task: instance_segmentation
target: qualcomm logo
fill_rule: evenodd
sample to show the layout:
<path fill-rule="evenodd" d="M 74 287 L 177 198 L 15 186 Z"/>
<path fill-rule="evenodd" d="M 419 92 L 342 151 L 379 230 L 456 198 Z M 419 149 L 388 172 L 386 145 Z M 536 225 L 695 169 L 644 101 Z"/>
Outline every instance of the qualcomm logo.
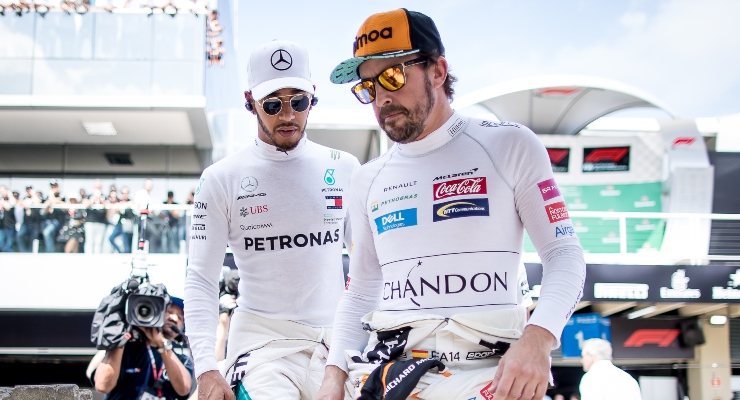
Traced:
<path fill-rule="evenodd" d="M 700 289 L 692 289 L 688 288 L 688 283 L 691 279 L 687 277 L 686 278 L 685 269 L 679 269 L 671 275 L 671 288 L 663 287 L 660 288 L 660 297 L 663 298 L 690 299 L 697 299 L 701 297 L 701 293 Z"/>
<path fill-rule="evenodd" d="M 718 286 L 712 287 L 712 299 L 740 299 L 740 289 L 737 288 L 740 286 L 740 269 L 738 269 L 733 273 L 729 274 L 730 281 L 727 282 L 727 287 L 720 287 Z"/>

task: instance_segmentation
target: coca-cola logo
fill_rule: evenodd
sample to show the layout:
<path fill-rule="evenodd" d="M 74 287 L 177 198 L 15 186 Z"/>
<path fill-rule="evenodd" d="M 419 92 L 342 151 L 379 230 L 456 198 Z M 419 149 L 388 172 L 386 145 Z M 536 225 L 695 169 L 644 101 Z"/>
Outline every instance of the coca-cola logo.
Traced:
<path fill-rule="evenodd" d="M 462 195 L 487 194 L 486 179 L 485 177 L 478 177 L 476 178 L 470 178 L 447 181 L 442 183 L 434 184 L 434 200 L 437 200 Z"/>

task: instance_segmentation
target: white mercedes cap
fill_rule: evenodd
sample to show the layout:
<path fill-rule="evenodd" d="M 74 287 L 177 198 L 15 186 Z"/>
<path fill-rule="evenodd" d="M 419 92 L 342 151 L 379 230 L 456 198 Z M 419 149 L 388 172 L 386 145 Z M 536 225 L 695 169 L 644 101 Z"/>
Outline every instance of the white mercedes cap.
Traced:
<path fill-rule="evenodd" d="M 276 90 L 287 88 L 296 88 L 314 95 L 314 88 L 310 78 L 310 73 L 307 50 L 297 43 L 281 40 L 274 40 L 258 46 L 251 54 L 248 66 L 248 85 L 254 99 L 260 100 Z"/>

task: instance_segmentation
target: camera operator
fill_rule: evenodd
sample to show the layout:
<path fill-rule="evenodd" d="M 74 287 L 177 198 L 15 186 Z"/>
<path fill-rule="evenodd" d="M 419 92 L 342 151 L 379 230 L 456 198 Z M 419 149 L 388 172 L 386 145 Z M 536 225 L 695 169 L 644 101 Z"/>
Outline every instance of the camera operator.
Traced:
<path fill-rule="evenodd" d="M 175 341 L 181 339 L 184 328 L 183 300 L 173 297 L 166 310 L 166 319 L 162 329 L 150 327 L 134 327 L 135 333 L 140 333 L 140 340 L 130 340 L 122 347 L 107 351 L 100 362 L 98 357 L 94 358 L 88 370 L 92 370 L 90 378 L 96 390 L 107 395 L 106 400 L 129 399 L 152 400 L 168 399 L 187 399 L 192 392 L 195 385 L 194 372 L 194 365 L 188 349 L 182 344 Z"/>

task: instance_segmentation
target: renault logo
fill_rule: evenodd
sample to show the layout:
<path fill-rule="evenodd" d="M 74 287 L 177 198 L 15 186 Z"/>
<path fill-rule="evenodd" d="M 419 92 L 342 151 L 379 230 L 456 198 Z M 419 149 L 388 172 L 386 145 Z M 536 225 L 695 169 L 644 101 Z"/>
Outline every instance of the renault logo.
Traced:
<path fill-rule="evenodd" d="M 282 49 L 279 49 L 272 54 L 271 59 L 271 63 L 273 67 L 277 70 L 281 71 L 289 69 L 292 65 L 292 58 L 290 54 L 286 51 Z"/>
<path fill-rule="evenodd" d="M 248 192 L 252 192 L 257 189 L 258 185 L 258 180 L 257 182 L 256 178 L 250 176 L 245 178 L 241 181 L 241 185 L 240 185 L 242 189 Z"/>

